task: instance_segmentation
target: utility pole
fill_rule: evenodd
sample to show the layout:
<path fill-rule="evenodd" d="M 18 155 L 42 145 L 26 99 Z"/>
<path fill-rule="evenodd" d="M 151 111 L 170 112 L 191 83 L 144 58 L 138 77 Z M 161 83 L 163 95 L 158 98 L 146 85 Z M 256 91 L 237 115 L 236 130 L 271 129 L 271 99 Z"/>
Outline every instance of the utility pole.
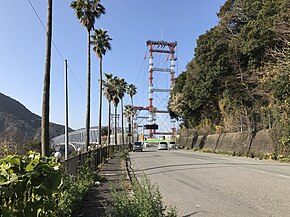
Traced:
<path fill-rule="evenodd" d="M 65 74 L 64 78 L 65 82 L 65 160 L 69 159 L 68 158 L 68 141 L 69 143 L 68 134 L 68 83 L 67 79 L 68 81 L 67 72 L 67 60 L 65 60 Z"/>

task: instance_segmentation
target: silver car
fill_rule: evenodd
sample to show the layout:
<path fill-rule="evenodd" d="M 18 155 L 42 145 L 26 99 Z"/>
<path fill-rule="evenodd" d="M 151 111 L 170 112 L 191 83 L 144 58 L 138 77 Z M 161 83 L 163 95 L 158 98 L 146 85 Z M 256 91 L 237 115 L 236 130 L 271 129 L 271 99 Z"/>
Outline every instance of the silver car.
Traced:
<path fill-rule="evenodd" d="M 138 141 L 139 142 L 134 142 L 132 149 L 133 149 L 133 152 L 137 151 L 141 151 L 142 152 L 143 151 L 142 146 L 142 142 Z"/>
<path fill-rule="evenodd" d="M 160 142 L 159 143 L 157 147 L 158 150 L 168 150 L 168 146 L 167 142 L 162 141 Z"/>
<path fill-rule="evenodd" d="M 170 141 L 169 144 L 169 149 L 178 149 L 178 144 L 174 141 Z"/>

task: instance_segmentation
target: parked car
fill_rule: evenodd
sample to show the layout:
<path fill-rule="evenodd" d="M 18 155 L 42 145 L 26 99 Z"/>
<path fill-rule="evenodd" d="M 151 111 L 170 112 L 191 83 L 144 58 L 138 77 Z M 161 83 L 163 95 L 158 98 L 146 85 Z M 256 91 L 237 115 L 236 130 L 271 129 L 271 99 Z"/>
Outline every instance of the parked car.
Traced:
<path fill-rule="evenodd" d="M 133 150 L 133 152 L 137 151 L 141 151 L 142 152 L 143 151 L 142 146 L 142 142 L 141 141 L 138 141 L 134 142 L 132 150 Z"/>
<path fill-rule="evenodd" d="M 158 144 L 157 149 L 160 150 L 168 150 L 168 143 L 164 141 L 160 141 Z"/>

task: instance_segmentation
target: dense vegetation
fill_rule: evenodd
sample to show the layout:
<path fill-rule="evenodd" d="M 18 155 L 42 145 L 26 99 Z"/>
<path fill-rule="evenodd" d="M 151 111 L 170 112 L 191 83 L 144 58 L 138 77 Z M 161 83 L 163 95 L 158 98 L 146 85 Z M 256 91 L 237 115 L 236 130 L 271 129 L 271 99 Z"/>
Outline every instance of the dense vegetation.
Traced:
<path fill-rule="evenodd" d="M 172 117 L 182 120 L 185 127 L 197 129 L 207 133 L 245 131 L 255 131 L 261 129 L 270 129 L 274 140 L 280 142 L 280 144 L 290 146 L 290 36 L 290 0 L 227 0 L 218 13 L 219 21 L 218 25 L 214 27 L 198 38 L 194 57 L 188 64 L 186 69 L 176 80 L 176 84 L 170 98 L 169 109 Z"/>
<path fill-rule="evenodd" d="M 82 210 L 82 202 L 88 189 L 93 186 L 98 178 L 97 173 L 92 171 L 88 165 L 89 161 L 82 167 L 79 168 L 79 174 L 76 176 L 67 175 L 64 171 L 60 163 L 56 162 L 56 159 L 49 157 L 43 157 L 34 152 L 31 152 L 27 155 L 8 155 L 6 158 L 0 159 L 0 190 L 1 194 L 0 207 L 0 216 L 6 217 L 27 216 L 52 216 L 56 217 L 61 216 L 78 216 Z"/>

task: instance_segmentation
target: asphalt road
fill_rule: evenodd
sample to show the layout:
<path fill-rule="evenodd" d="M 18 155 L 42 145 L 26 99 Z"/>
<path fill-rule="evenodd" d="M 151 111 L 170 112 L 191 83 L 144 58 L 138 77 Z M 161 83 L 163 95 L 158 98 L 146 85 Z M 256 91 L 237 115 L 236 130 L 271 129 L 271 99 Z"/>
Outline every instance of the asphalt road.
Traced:
<path fill-rule="evenodd" d="M 262 217 L 269 216 L 286 217 L 290 216 L 290 164 L 286 164 L 267 160 L 259 160 L 247 158 L 227 156 L 180 150 L 157 150 L 151 147 L 146 149 L 142 152 L 138 152 L 130 153 L 131 161 L 136 174 L 140 178 L 144 172 L 149 177 L 153 184 L 157 184 L 162 195 L 165 205 L 170 206 L 175 206 L 178 211 L 178 216 L 186 217 L 195 216 L 236 217 Z"/>

